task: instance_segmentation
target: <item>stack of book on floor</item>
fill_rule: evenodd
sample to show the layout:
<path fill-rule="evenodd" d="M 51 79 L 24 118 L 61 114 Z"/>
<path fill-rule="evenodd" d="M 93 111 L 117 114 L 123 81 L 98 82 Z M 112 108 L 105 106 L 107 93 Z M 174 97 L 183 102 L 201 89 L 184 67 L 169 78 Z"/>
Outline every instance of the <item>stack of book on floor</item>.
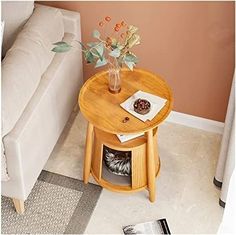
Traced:
<path fill-rule="evenodd" d="M 165 218 L 163 219 L 161 219 L 149 222 L 136 224 L 137 225 L 130 225 L 123 227 L 123 230 L 124 234 L 130 235 L 131 234 L 171 234 L 166 220 Z"/>

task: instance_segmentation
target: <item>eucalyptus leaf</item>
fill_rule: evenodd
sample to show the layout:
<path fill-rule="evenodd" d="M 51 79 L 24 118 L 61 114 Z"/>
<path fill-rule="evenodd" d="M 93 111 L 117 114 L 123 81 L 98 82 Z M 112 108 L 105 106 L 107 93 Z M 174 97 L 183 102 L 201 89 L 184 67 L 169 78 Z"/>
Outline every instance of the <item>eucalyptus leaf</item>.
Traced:
<path fill-rule="evenodd" d="M 100 39 L 98 38 L 100 38 L 100 32 L 99 31 L 95 29 L 92 34 L 94 38 Z"/>
<path fill-rule="evenodd" d="M 107 61 L 104 57 L 103 60 L 98 59 L 96 63 L 95 68 L 97 68 L 103 66 L 107 64 Z"/>
<path fill-rule="evenodd" d="M 69 44 L 68 43 L 63 41 L 58 41 L 60 42 L 53 43 L 53 45 L 61 46 L 68 45 L 69 47 Z"/>
<path fill-rule="evenodd" d="M 133 25 L 131 25 L 128 27 L 128 31 L 132 34 L 136 33 L 138 30 L 139 29 L 135 26 Z"/>
<path fill-rule="evenodd" d="M 104 45 L 101 43 L 98 44 L 90 49 L 91 53 L 93 53 L 93 55 L 99 57 L 100 60 L 103 60 L 104 49 Z"/>
<path fill-rule="evenodd" d="M 115 44 L 113 45 L 111 45 L 111 47 L 113 50 L 119 47 Z"/>
<path fill-rule="evenodd" d="M 125 61 L 125 63 L 130 70 L 133 71 L 133 66 L 134 68 L 135 64 L 134 62 Z"/>
<path fill-rule="evenodd" d="M 84 50 L 88 50 L 87 49 L 83 43 L 79 41 L 77 41 L 81 46 Z"/>
<path fill-rule="evenodd" d="M 140 43 L 140 36 L 136 34 L 133 34 L 129 39 L 127 43 L 128 43 L 128 47 L 131 48 L 135 45 L 141 44 Z"/>
<path fill-rule="evenodd" d="M 61 45 L 53 48 L 52 51 L 58 53 L 63 53 L 69 51 L 71 48 L 71 46 L 67 44 L 68 45 Z"/>
<path fill-rule="evenodd" d="M 94 55 L 93 56 L 102 60 L 103 58 L 97 51 L 96 49 L 92 48 L 91 50 L 90 48 L 90 52 Z"/>
<path fill-rule="evenodd" d="M 97 44 L 95 47 L 94 45 L 94 49 L 96 49 L 98 53 L 102 56 L 103 56 L 104 51 L 104 47 L 103 43 L 101 43 Z"/>
<path fill-rule="evenodd" d="M 117 48 L 115 49 L 109 53 L 109 55 L 116 58 L 120 56 L 120 52 L 121 53 L 119 48 Z"/>
<path fill-rule="evenodd" d="M 84 53 L 84 56 L 87 63 L 94 63 L 95 62 L 95 58 L 93 54 L 88 50 Z"/>
<path fill-rule="evenodd" d="M 130 54 L 126 54 L 124 57 L 124 61 L 128 62 L 132 62 L 136 64 L 138 62 L 138 58 L 133 54 L 129 53 Z"/>
<path fill-rule="evenodd" d="M 99 44 L 99 42 L 91 42 L 86 44 L 88 45 L 86 46 L 93 47 Z"/>
<path fill-rule="evenodd" d="M 124 49 L 125 46 L 118 43 L 117 46 L 118 49 L 120 50 Z"/>

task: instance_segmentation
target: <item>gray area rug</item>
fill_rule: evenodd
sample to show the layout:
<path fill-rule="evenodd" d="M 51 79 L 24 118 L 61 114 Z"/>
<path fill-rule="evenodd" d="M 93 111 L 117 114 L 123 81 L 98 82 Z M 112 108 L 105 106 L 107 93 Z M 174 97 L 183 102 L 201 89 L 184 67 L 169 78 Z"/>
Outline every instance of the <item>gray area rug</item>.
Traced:
<path fill-rule="evenodd" d="M 1 234 L 51 234 L 80 234 L 84 232 L 100 195 L 102 189 L 99 185 L 89 184 L 85 185 L 82 181 L 46 171 L 42 171 L 31 193 L 25 203 L 25 212 L 23 216 L 16 213 L 11 199 L 2 196 L 1 203 L 2 216 L 1 221 Z"/>

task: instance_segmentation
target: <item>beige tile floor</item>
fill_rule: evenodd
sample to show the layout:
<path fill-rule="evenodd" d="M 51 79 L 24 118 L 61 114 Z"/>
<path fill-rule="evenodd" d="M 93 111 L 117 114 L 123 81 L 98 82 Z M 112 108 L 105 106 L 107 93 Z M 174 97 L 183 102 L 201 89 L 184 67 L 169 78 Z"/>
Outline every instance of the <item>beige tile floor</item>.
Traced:
<path fill-rule="evenodd" d="M 103 190 L 99 200 L 85 232 L 88 233 L 122 233 L 122 226 L 132 224 L 163 218 L 167 218 L 170 229 L 172 233 L 186 233 L 190 234 L 209 233 L 216 233 L 222 218 L 223 210 L 218 204 L 220 191 L 212 184 L 221 140 L 221 135 L 207 132 L 200 130 L 166 122 L 161 125 L 159 129 L 159 151 L 162 165 L 160 176 L 156 182 L 157 188 L 157 198 L 155 203 L 150 203 L 148 199 L 148 192 L 144 191 L 132 194 L 121 194 Z M 78 179 L 82 179 L 83 157 L 86 128 L 87 123 L 80 113 L 73 113 L 64 131 L 46 165 L 45 169 L 49 171 L 61 174 Z M 95 183 L 91 176 L 90 182 Z"/>

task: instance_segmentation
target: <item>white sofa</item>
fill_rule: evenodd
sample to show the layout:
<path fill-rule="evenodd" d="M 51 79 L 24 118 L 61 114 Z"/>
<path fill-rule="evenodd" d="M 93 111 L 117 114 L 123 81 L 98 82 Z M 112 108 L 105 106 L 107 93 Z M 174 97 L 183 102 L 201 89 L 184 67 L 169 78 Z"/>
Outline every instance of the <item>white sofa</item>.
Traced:
<path fill-rule="evenodd" d="M 74 107 L 77 103 L 77 97 L 83 82 L 82 67 L 82 59 L 81 50 L 75 48 L 68 53 L 55 54 L 51 51 L 53 43 L 62 39 L 68 42 L 73 42 L 76 48 L 75 40 L 81 40 L 80 17 L 79 13 L 38 5 L 34 6 L 34 2 L 2 2 L 3 21 L 5 20 L 6 35 L 9 40 L 10 38 L 8 27 L 14 27 L 12 36 L 16 36 L 16 30 L 20 31 L 17 35 L 16 39 L 10 40 L 13 45 L 3 41 L 3 46 L 11 47 L 7 52 L 5 57 L 2 62 L 2 140 L 9 180 L 3 181 L 1 191 L 2 195 L 12 198 L 15 206 L 18 213 L 23 213 L 24 209 L 24 203 L 31 191 L 38 177 L 50 155 Z M 3 19 L 5 14 L 7 18 L 17 16 L 26 9 L 25 5 L 29 11 L 32 7 L 33 12 L 27 20 L 22 17 L 17 17 L 25 21 L 20 23 L 20 30 L 16 28 L 13 20 Z"/>

